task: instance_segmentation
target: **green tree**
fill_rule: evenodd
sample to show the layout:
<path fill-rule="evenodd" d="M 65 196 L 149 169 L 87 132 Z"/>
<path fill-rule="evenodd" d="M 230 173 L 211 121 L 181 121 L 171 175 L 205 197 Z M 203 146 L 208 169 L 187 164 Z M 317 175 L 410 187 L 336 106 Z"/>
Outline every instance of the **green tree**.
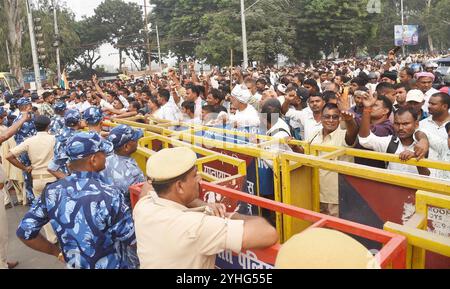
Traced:
<path fill-rule="evenodd" d="M 144 32 L 144 27 L 143 12 L 141 7 L 135 3 L 126 3 L 121 0 L 104 0 L 95 10 L 94 20 L 96 24 L 104 28 L 109 43 L 119 50 L 119 60 L 120 58 L 119 71 L 122 67 L 122 54 L 125 53 L 134 62 L 133 58 L 139 60 L 141 65 L 143 64 L 147 64 L 146 57 L 147 54 L 144 41 L 145 37 Z"/>

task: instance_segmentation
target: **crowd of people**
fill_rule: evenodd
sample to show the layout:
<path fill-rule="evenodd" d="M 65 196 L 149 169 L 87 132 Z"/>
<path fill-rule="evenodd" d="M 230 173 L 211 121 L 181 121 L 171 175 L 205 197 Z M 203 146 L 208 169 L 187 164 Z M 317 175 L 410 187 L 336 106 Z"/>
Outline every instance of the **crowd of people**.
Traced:
<path fill-rule="evenodd" d="M 366 60 L 322 61 L 310 66 L 303 65 L 281 68 L 240 68 L 214 69 L 208 74 L 197 74 L 192 63 L 187 74 L 178 73 L 175 67 L 149 78 L 108 81 L 99 81 L 95 75 L 90 80 L 74 82 L 66 89 L 56 87 L 39 95 L 26 90 L 3 94 L 4 105 L 0 107 L 2 168 L 0 181 L 4 197 L 0 196 L 0 267 L 11 268 L 18 264 L 6 260 L 7 232 L 3 207 L 15 206 L 8 192 L 14 187 L 20 205 L 29 205 L 30 209 L 18 227 L 17 235 L 28 247 L 57 257 L 70 268 L 156 268 L 160 267 L 213 268 L 215 255 L 225 248 L 238 252 L 242 249 L 267 247 L 278 241 L 276 230 L 263 218 L 226 213 L 223 205 L 206 203 L 198 199 L 199 176 L 195 165 L 196 155 L 190 149 L 180 148 L 160 151 L 149 159 L 146 172 L 141 171 L 132 156 L 143 133 L 126 125 L 106 129 L 102 124 L 105 118 L 112 120 L 143 115 L 146 122 L 150 118 L 242 130 L 256 128 L 257 133 L 280 139 L 295 139 L 317 144 L 357 148 L 395 154 L 403 161 L 426 158 L 450 162 L 450 76 L 437 75 L 434 64 L 413 65 L 411 59 L 398 59 L 391 50 L 386 61 Z M 335 172 L 320 171 L 321 212 L 339 217 L 338 177 Z M 402 163 L 388 163 L 345 156 L 338 159 L 400 172 L 424 175 L 450 182 L 450 172 L 412 166 Z M 143 196 L 131 213 L 129 186 L 144 182 Z M 267 148 L 304 153 L 303 147 L 283 144 Z M 46 238 L 39 234 L 42 227 Z"/>

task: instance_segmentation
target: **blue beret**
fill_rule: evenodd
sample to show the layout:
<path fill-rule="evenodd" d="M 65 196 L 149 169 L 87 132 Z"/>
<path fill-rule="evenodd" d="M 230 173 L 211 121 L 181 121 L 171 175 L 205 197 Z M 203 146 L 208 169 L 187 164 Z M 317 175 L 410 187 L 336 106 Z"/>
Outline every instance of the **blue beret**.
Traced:
<path fill-rule="evenodd" d="M 59 101 L 54 104 L 54 110 L 57 111 L 62 112 L 66 110 L 67 106 L 65 102 L 63 101 Z"/>
<path fill-rule="evenodd" d="M 97 124 L 101 121 L 103 120 L 103 114 L 99 107 L 91 107 L 84 111 L 83 115 L 83 119 L 85 119 L 88 124 L 93 125 Z"/>
<path fill-rule="evenodd" d="M 11 100 L 10 98 L 9 104 L 12 105 L 17 106 L 17 98 L 12 98 Z"/>
<path fill-rule="evenodd" d="M 70 110 L 66 111 L 64 117 L 66 126 L 72 126 L 78 124 L 81 120 L 81 115 L 79 111 L 77 110 Z"/>
<path fill-rule="evenodd" d="M 108 138 L 108 139 L 113 145 L 115 150 L 121 147 L 130 141 L 136 141 L 143 137 L 143 131 L 139 129 L 138 130 L 134 130 L 134 129 L 127 125 L 121 125 L 112 129 Z"/>
<path fill-rule="evenodd" d="M 23 97 L 21 98 L 17 101 L 17 106 L 23 106 L 28 105 L 32 103 L 30 98 Z"/>
<path fill-rule="evenodd" d="M 103 152 L 107 153 L 112 150 L 110 146 L 97 132 L 80 132 L 71 137 L 66 144 L 65 153 L 67 157 L 70 161 L 79 160 L 98 152 Z"/>

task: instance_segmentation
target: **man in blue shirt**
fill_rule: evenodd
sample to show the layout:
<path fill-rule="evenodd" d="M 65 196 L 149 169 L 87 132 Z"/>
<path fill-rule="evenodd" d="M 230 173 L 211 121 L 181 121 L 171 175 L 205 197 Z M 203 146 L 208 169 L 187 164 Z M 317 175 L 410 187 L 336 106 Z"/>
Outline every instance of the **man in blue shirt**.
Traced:
<path fill-rule="evenodd" d="M 50 163 L 48 167 L 48 171 L 52 174 L 59 179 L 63 178 L 70 174 L 67 165 L 68 159 L 64 151 L 66 144 L 69 138 L 73 136 L 81 126 L 81 116 L 78 110 L 66 110 L 64 117 L 65 125 L 61 133 L 56 138 L 56 142 L 54 152 L 54 158 Z"/>
<path fill-rule="evenodd" d="M 127 248 L 136 244 L 134 225 L 129 207 L 125 204 L 123 195 L 115 188 L 104 183 L 99 173 L 105 168 L 106 157 L 104 141 L 97 133 L 87 132 L 80 132 L 69 139 L 65 151 L 73 171 L 71 175 L 54 183 L 47 185 L 38 201 L 34 203 L 21 222 L 16 234 L 26 245 L 34 249 L 54 256 L 64 260 L 69 268 L 96 269 L 122 269 L 133 268 L 130 264 L 123 248 Z M 62 250 L 60 254 L 59 247 L 48 242 L 39 232 L 44 225 L 50 222 L 58 238 Z"/>
<path fill-rule="evenodd" d="M 33 136 L 37 134 L 37 131 L 34 122 L 34 118 L 31 118 L 30 120 L 24 123 L 14 137 L 17 145 L 19 145 L 24 142 L 25 139 Z M 32 183 L 32 178 L 31 173 L 23 172 L 26 194 L 27 198 L 27 202 L 30 203 L 34 200 L 33 188 Z M 32 106 L 31 99 L 23 97 L 17 101 L 17 105 L 20 111 L 21 112 L 32 113 Z M 20 155 L 19 159 L 26 167 L 31 165 L 28 155 L 25 153 Z M 23 116 L 23 114 L 19 114 L 19 116 L 15 119 L 13 123 L 19 122 Z"/>
<path fill-rule="evenodd" d="M 127 125 L 121 125 L 116 127 L 111 131 L 108 140 L 114 145 L 114 153 L 106 159 L 106 169 L 101 174 L 107 183 L 119 189 L 124 195 L 126 204 L 130 206 L 130 200 L 129 187 L 132 185 L 145 182 L 145 178 L 143 173 L 135 161 L 131 156 L 137 150 L 138 140 L 143 137 L 143 132 L 140 130 L 135 130 Z"/>
<path fill-rule="evenodd" d="M 61 101 L 60 101 L 56 103 L 55 104 L 53 108 L 55 112 L 55 114 L 51 119 L 51 121 L 49 131 L 50 134 L 57 136 L 61 134 L 63 130 L 65 124 L 64 117 L 65 112 L 67 107 L 65 102 Z"/>

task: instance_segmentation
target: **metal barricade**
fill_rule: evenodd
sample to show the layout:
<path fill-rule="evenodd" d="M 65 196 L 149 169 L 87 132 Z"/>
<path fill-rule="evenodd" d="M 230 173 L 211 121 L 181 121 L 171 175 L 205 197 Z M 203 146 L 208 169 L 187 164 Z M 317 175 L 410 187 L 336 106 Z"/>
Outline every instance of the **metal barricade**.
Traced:
<path fill-rule="evenodd" d="M 225 202 L 229 201 L 234 202 L 238 201 L 252 204 L 259 207 L 278 212 L 283 215 L 288 215 L 292 218 L 296 218 L 311 224 L 308 228 L 325 228 L 337 230 L 351 235 L 369 239 L 382 244 L 382 248 L 374 255 L 382 268 L 394 268 L 398 269 L 405 268 L 406 248 L 406 238 L 402 236 L 375 228 L 310 211 L 293 206 L 251 195 L 233 189 L 210 183 L 201 182 L 201 190 L 204 196 L 208 193 L 213 193 L 221 196 L 220 202 Z M 247 250 L 237 255 L 230 252 L 226 251 L 218 255 L 216 266 L 220 268 L 262 269 L 269 268 L 273 268 L 280 246 L 279 244 L 263 250 Z M 142 185 L 136 185 L 129 188 L 133 207 L 137 202 L 141 191 Z"/>

